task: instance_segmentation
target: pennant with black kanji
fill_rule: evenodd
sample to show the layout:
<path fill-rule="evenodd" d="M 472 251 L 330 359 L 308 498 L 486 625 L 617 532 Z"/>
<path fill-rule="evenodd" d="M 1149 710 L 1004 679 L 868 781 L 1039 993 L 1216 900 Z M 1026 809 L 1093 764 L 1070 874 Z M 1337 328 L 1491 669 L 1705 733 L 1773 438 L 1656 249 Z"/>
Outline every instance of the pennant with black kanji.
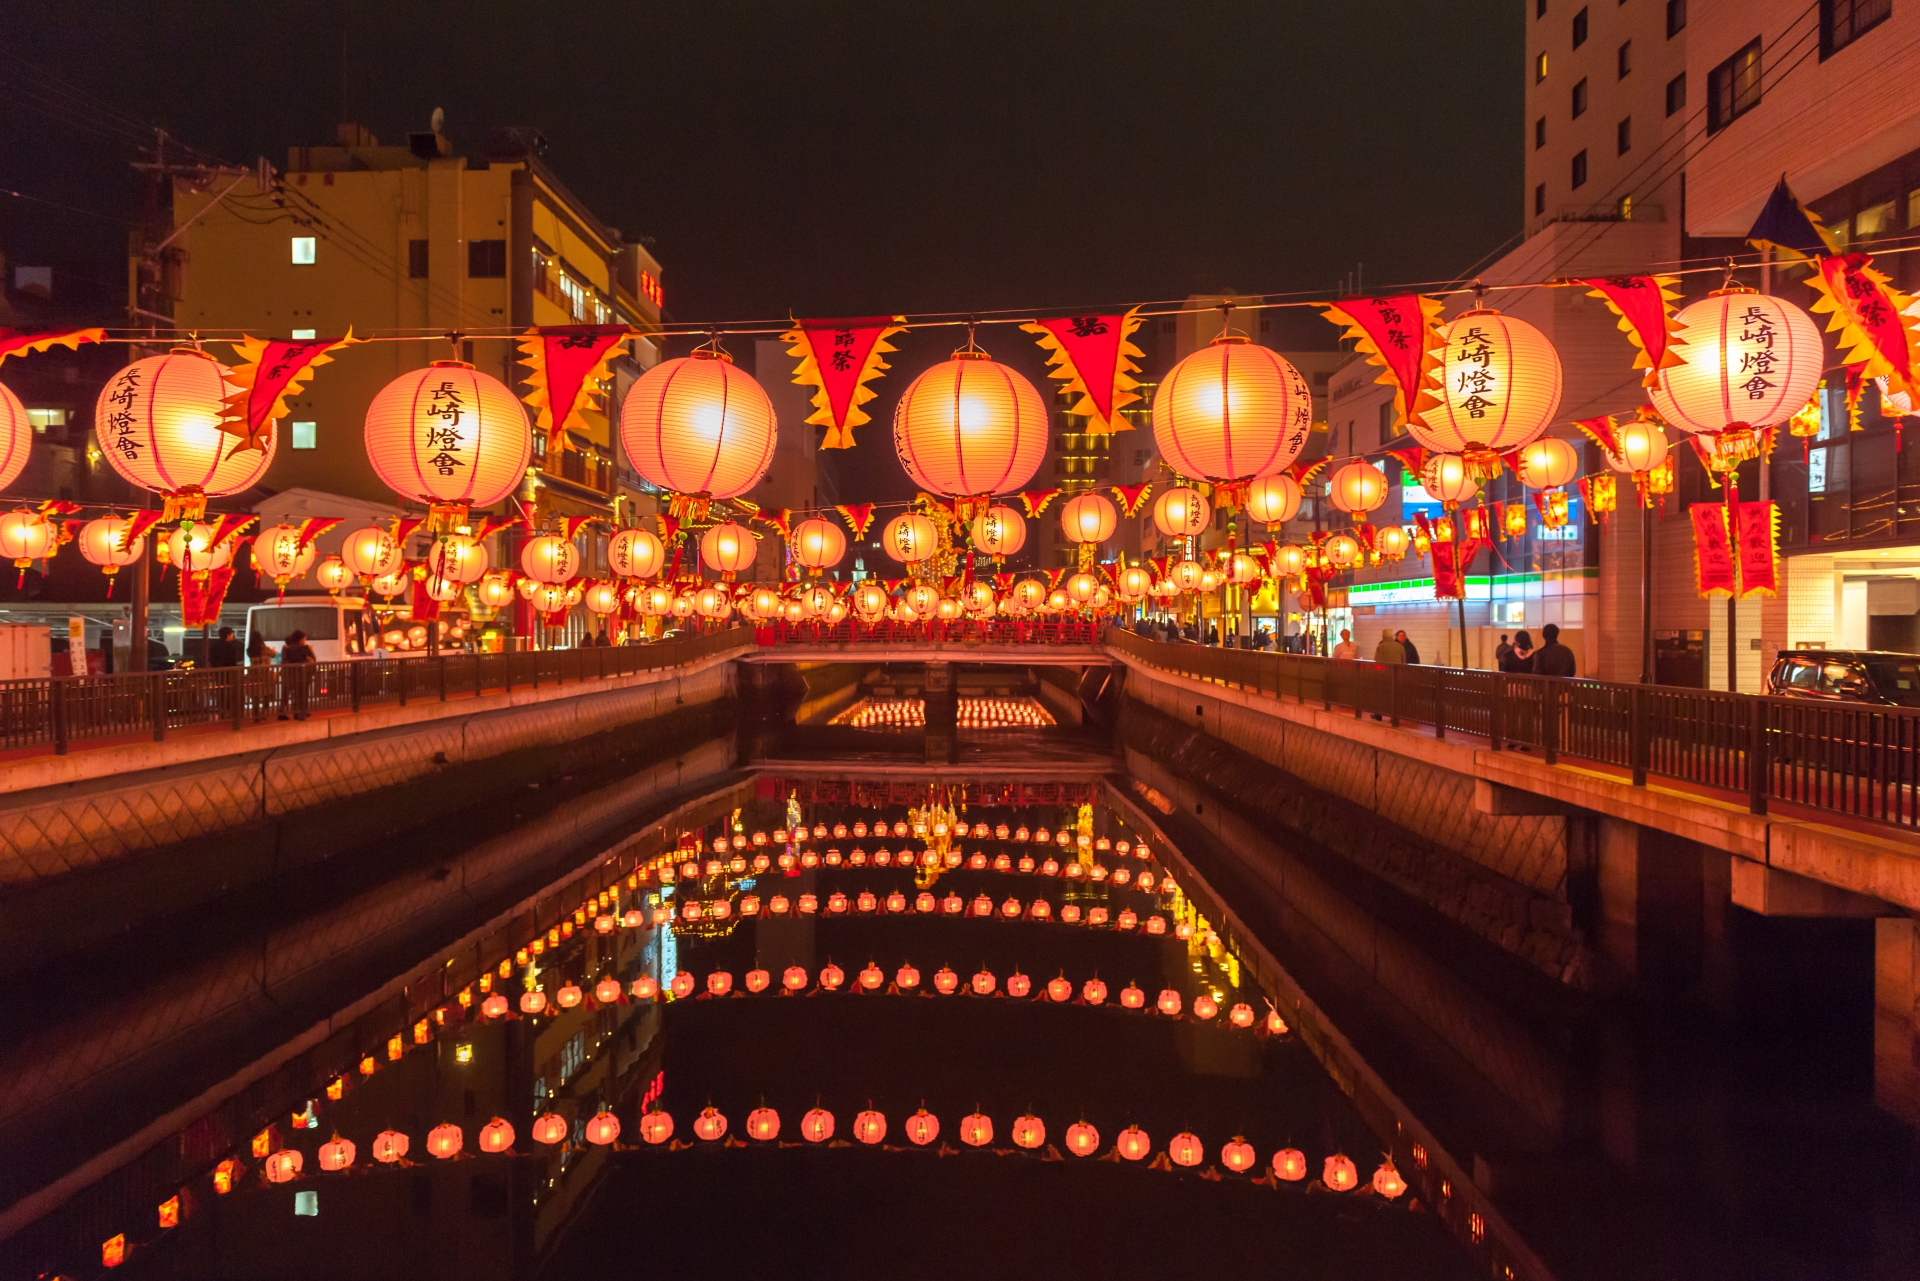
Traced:
<path fill-rule="evenodd" d="M 243 451 L 263 452 L 267 447 L 266 434 L 272 422 L 291 413 L 287 400 L 303 389 L 317 367 L 332 362 L 331 353 L 358 342 L 350 330 L 340 339 L 266 340 L 246 336 L 233 345 L 238 361 L 228 378 L 235 390 L 227 396 L 221 430 L 239 438 L 228 456 Z"/>
<path fill-rule="evenodd" d="M 522 363 L 527 366 L 525 402 L 535 410 L 535 427 L 547 433 L 549 453 L 564 450 L 568 430 L 589 430 L 581 411 L 597 407 L 603 394 L 600 387 L 620 343 L 635 332 L 624 325 L 584 326 L 542 326 L 531 330 L 518 341 Z"/>
<path fill-rule="evenodd" d="M 1023 331 L 1037 335 L 1040 346 L 1048 353 L 1049 376 L 1065 382 L 1069 393 L 1079 396 L 1068 412 L 1089 417 L 1093 432 L 1114 432 L 1132 429 L 1130 424 L 1116 412 L 1140 399 L 1137 377 L 1144 354 L 1129 338 L 1143 322 L 1136 307 L 1120 315 L 1071 316 L 1036 321 L 1022 326 Z"/>
<path fill-rule="evenodd" d="M 904 330 L 904 316 L 827 320 L 800 320 L 782 339 L 791 345 L 787 354 L 800 360 L 792 382 L 815 388 L 814 411 L 805 422 L 828 427 L 820 448 L 827 449 L 853 448 L 855 442 L 852 428 L 870 422 L 870 416 L 861 406 L 878 395 L 868 384 L 889 368 L 883 356 L 897 350 L 886 340 Z"/>

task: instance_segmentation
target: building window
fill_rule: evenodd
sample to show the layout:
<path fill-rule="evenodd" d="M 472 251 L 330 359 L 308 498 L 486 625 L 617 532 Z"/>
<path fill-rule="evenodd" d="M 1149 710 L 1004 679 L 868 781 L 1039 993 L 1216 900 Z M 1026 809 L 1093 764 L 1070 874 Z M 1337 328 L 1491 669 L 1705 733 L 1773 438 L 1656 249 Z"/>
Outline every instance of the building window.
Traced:
<path fill-rule="evenodd" d="M 1393 403 L 1390 399 L 1379 404 L 1378 409 L 1378 427 L 1379 439 L 1384 441 L 1390 438 L 1393 433 Z"/>
<path fill-rule="evenodd" d="M 1582 186 L 1587 179 L 1587 151 L 1583 149 L 1572 157 L 1571 168 L 1571 186 L 1577 189 Z"/>
<path fill-rule="evenodd" d="M 1546 117 L 1537 118 L 1534 130 L 1534 145 L 1537 150 L 1546 145 Z"/>
<path fill-rule="evenodd" d="M 1621 120 L 1617 126 L 1617 154 L 1625 154 L 1631 149 L 1631 122 L 1630 117 Z"/>
<path fill-rule="evenodd" d="M 1537 55 L 1535 69 L 1537 83 L 1542 82 L 1547 78 L 1548 58 L 1546 52 Z"/>
<path fill-rule="evenodd" d="M 56 408 L 28 408 L 27 413 L 29 422 L 34 432 L 43 434 L 49 427 L 64 427 L 68 421 L 68 410 Z"/>
<path fill-rule="evenodd" d="M 1708 132 L 1713 134 L 1724 128 L 1739 116 L 1757 106 L 1761 99 L 1761 37 L 1757 37 L 1709 73 Z"/>
<path fill-rule="evenodd" d="M 1686 107 L 1686 72 L 1681 72 L 1667 83 L 1665 91 L 1665 114 L 1670 117 Z"/>
<path fill-rule="evenodd" d="M 1888 201 L 1859 211 L 1854 217 L 1853 238 L 1855 242 L 1877 239 L 1891 234 L 1898 229 L 1895 214 L 1895 202 Z"/>
<path fill-rule="evenodd" d="M 1687 26 L 1687 0 L 1666 0 L 1666 33 L 1669 40 Z"/>
<path fill-rule="evenodd" d="M 1583 77 L 1573 88 L 1571 96 L 1571 114 L 1575 119 L 1582 115 L 1587 109 L 1588 97 L 1588 81 Z"/>
<path fill-rule="evenodd" d="M 1577 49 L 1586 41 L 1588 34 L 1588 10 L 1584 7 L 1574 15 L 1572 22 L 1572 47 Z"/>
<path fill-rule="evenodd" d="M 317 330 L 312 328 L 297 328 L 291 330 L 290 337 L 296 341 L 312 340 L 317 338 Z"/>
<path fill-rule="evenodd" d="M 290 447 L 296 450 L 311 450 L 317 448 L 317 423 L 313 421 L 293 421 L 291 424 Z"/>
<path fill-rule="evenodd" d="M 1823 60 L 1842 49 L 1890 16 L 1891 0 L 1819 0 L 1821 55 Z"/>
<path fill-rule="evenodd" d="M 425 239 L 410 239 L 408 243 L 408 276 L 412 279 L 423 279 L 429 276 L 429 242 Z"/>
<path fill-rule="evenodd" d="M 1916 189 L 1909 192 L 1907 197 L 1906 224 L 1908 228 L 1920 227 L 1920 189 Z"/>
<path fill-rule="evenodd" d="M 293 265 L 313 265 L 316 260 L 316 237 L 292 237 L 291 242 L 291 261 Z"/>
<path fill-rule="evenodd" d="M 1546 15 L 1547 9 L 1547 0 L 1536 0 L 1536 18 L 1542 18 Z"/>
<path fill-rule="evenodd" d="M 1544 183 L 1536 185 L 1534 193 L 1534 215 L 1543 215 L 1545 211 L 1546 199 L 1546 188 Z"/>
<path fill-rule="evenodd" d="M 502 240 L 473 240 L 468 243 L 469 256 L 468 275 L 472 278 L 504 278 L 506 274 L 506 242 Z"/>
<path fill-rule="evenodd" d="M 1631 39 L 1620 45 L 1617 54 L 1617 78 L 1625 78 L 1631 71 Z"/>

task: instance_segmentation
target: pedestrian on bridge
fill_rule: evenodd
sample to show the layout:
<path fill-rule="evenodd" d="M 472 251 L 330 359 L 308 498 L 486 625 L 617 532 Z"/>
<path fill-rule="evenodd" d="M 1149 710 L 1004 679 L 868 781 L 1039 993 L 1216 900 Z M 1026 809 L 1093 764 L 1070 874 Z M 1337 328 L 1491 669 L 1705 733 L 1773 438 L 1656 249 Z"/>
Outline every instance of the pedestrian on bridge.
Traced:
<path fill-rule="evenodd" d="M 1351 637 L 1350 629 L 1342 629 L 1340 633 L 1341 640 L 1333 649 L 1331 656 L 1334 660 L 1356 661 L 1358 657 L 1358 647 Z"/>
<path fill-rule="evenodd" d="M 1374 661 L 1379 664 L 1404 665 L 1408 662 L 1404 646 L 1395 637 L 1393 629 L 1385 628 L 1374 655 Z"/>

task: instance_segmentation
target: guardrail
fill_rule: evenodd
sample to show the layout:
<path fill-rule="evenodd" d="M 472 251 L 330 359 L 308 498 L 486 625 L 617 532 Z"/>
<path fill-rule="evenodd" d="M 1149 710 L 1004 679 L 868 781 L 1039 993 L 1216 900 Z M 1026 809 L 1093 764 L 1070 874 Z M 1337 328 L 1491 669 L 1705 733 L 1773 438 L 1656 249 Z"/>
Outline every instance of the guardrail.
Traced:
<path fill-rule="evenodd" d="M 960 643 L 1046 645 L 1094 645 L 1100 642 L 1101 625 L 1093 622 L 1021 619 L 983 621 L 965 620 L 902 623 L 886 620 L 870 623 L 848 620 L 838 624 L 788 623 L 783 621 L 759 625 L 753 631 L 758 645 L 890 644 Z"/>
<path fill-rule="evenodd" d="M 1457 733 L 1486 740 L 1491 749 L 1538 751 L 1549 765 L 1564 757 L 1626 769 L 1637 787 L 1654 777 L 1745 794 L 1751 813 L 1764 815 L 1774 800 L 1912 830 L 1920 825 L 1920 710 L 1862 704 L 1833 703 L 1675 687 L 1508 674 L 1474 669 L 1395 665 L 1151 641 L 1123 629 L 1109 628 L 1104 639 L 1111 648 L 1161 670 L 1364 715 L 1429 726 L 1440 739 Z"/>
<path fill-rule="evenodd" d="M 171 730 L 228 723 L 235 730 L 269 719 L 447 699 L 456 696 L 601 680 L 681 665 L 749 643 L 749 632 L 742 627 L 646 644 L 493 654 L 449 654 L 380 660 L 361 659 L 285 667 L 276 665 L 0 681 L 0 750 L 47 748 L 64 755 L 73 743 L 150 733 L 157 743 Z"/>

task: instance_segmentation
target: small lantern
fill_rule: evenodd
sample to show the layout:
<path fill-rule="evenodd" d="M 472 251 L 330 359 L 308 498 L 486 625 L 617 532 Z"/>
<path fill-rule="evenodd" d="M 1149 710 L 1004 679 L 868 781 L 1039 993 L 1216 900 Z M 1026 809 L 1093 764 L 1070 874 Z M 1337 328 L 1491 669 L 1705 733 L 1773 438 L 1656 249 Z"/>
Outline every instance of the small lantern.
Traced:
<path fill-rule="evenodd" d="M 1106 984 L 1096 977 L 1087 981 L 1083 986 L 1082 992 L 1083 998 L 1089 1005 L 1098 1006 L 1104 1003 L 1109 993 Z"/>
<path fill-rule="evenodd" d="M 823 1108 L 816 1106 L 803 1116 L 800 1125 L 800 1131 L 803 1138 L 810 1142 L 819 1143 L 830 1139 L 834 1132 L 835 1122 L 832 1113 Z"/>
<path fill-rule="evenodd" d="M 1008 997 L 1025 998 L 1031 993 L 1031 978 L 1017 971 L 1007 979 L 1005 987 Z"/>
<path fill-rule="evenodd" d="M 464 1139 L 463 1132 L 459 1126 L 451 1123 L 444 1123 L 433 1128 L 427 1136 L 427 1149 L 430 1154 L 439 1159 L 450 1159 L 462 1150 Z"/>
<path fill-rule="evenodd" d="M 779 1113 L 773 1108 L 762 1106 L 750 1111 L 746 1121 L 746 1132 L 749 1137 L 761 1141 L 771 1141 L 777 1138 L 780 1128 Z"/>
<path fill-rule="evenodd" d="M 1380 469 L 1361 459 L 1356 459 L 1334 471 L 1328 482 L 1328 497 L 1336 508 L 1351 515 L 1356 523 L 1366 523 L 1368 514 L 1385 503 L 1387 496 L 1386 480 Z"/>
<path fill-rule="evenodd" d="M 643 1141 L 651 1146 L 665 1143 L 672 1137 L 674 1130 L 674 1122 L 668 1113 L 656 1110 L 646 1114 L 641 1118 L 640 1130 Z"/>
<path fill-rule="evenodd" d="M 1194 1000 L 1192 1010 L 1194 1017 L 1203 1021 L 1211 1020 L 1218 1012 L 1218 1003 L 1209 993 L 1203 993 Z"/>
<path fill-rule="evenodd" d="M 298 1149 L 282 1149 L 267 1157 L 264 1166 L 264 1174 L 268 1181 L 277 1184 L 291 1181 L 301 1172 L 304 1160 L 303 1154 Z"/>
<path fill-rule="evenodd" d="M 1325 1158 L 1322 1182 L 1332 1191 L 1343 1192 L 1352 1190 L 1357 1184 L 1357 1173 L 1353 1160 L 1343 1155 L 1335 1155 Z"/>
<path fill-rule="evenodd" d="M 553 1112 L 547 1112 L 536 1118 L 530 1129 L 530 1136 L 532 1140 L 543 1145 L 550 1146 L 564 1141 L 568 1134 L 569 1128 L 565 1118 Z"/>
<path fill-rule="evenodd" d="M 983 996 L 991 995 L 997 987 L 997 978 L 991 971 L 983 968 L 972 977 L 970 985 L 975 994 Z"/>
<path fill-rule="evenodd" d="M 1232 1025 L 1238 1028 L 1251 1028 L 1256 1020 L 1256 1015 L 1251 1005 L 1244 1003 L 1236 1003 L 1229 1012 L 1229 1020 Z"/>
<path fill-rule="evenodd" d="M 511 1149 L 515 1135 L 511 1123 L 502 1118 L 496 1117 L 481 1127 L 478 1136 L 478 1143 L 481 1151 L 488 1153 L 499 1153 Z"/>
<path fill-rule="evenodd" d="M 1299 1182 L 1305 1178 L 1307 1171 L 1307 1163 L 1304 1154 L 1299 1149 L 1287 1148 L 1276 1152 L 1271 1161 L 1271 1169 L 1275 1178 L 1289 1182 Z"/>
<path fill-rule="evenodd" d="M 1159 995 L 1156 1005 L 1158 1012 L 1169 1017 L 1174 1017 L 1179 1015 L 1182 1009 L 1182 999 L 1180 993 L 1173 989 L 1164 989 Z"/>
<path fill-rule="evenodd" d="M 1045 1142 L 1046 1133 L 1043 1121 L 1035 1116 L 1028 1114 L 1016 1118 L 1011 1128 L 1011 1139 L 1018 1147 L 1031 1150 L 1040 1146 Z"/>
<path fill-rule="evenodd" d="M 934 1115 L 921 1108 L 908 1118 L 903 1124 L 903 1128 L 909 1140 L 917 1146 L 925 1146 L 937 1138 L 939 1131 L 939 1123 Z"/>
<path fill-rule="evenodd" d="M 1063 1003 L 1071 1000 L 1073 993 L 1073 984 L 1062 976 L 1058 976 L 1047 984 L 1047 996 L 1056 1003 Z"/>
<path fill-rule="evenodd" d="M 1374 1173 L 1371 1182 L 1373 1190 L 1378 1194 L 1390 1200 L 1396 1199 L 1407 1191 L 1407 1185 L 1397 1170 L 1391 1158 L 1387 1157 Z"/>
<path fill-rule="evenodd" d="M 1085 1157 L 1091 1156 L 1098 1150 L 1100 1139 L 1098 1129 L 1091 1124 L 1082 1120 L 1066 1128 L 1065 1139 L 1068 1150 L 1078 1156 Z"/>
<path fill-rule="evenodd" d="M 964 1118 L 960 1124 L 959 1133 L 961 1140 L 969 1146 L 980 1147 L 992 1141 L 994 1132 L 991 1120 L 983 1114 L 973 1113 Z"/>
<path fill-rule="evenodd" d="M 1524 502 L 1508 503 L 1504 508 L 1502 514 L 1503 532 L 1506 537 L 1518 537 L 1526 534 L 1528 521 L 1527 507 Z"/>
<path fill-rule="evenodd" d="M 878 1111 L 870 1108 L 857 1114 L 854 1121 L 853 1132 L 855 1138 L 861 1143 L 871 1145 L 880 1143 L 884 1139 L 887 1127 L 884 1115 Z"/>
<path fill-rule="evenodd" d="M 1135 985 L 1130 984 L 1121 991 L 1120 999 L 1122 1007 L 1131 1010 L 1137 1010 L 1143 1008 L 1145 1004 L 1145 992 Z"/>
<path fill-rule="evenodd" d="M 1200 1163 L 1204 1158 L 1204 1147 L 1198 1137 L 1189 1132 L 1182 1132 L 1169 1141 L 1168 1154 L 1173 1163 L 1185 1167 L 1191 1167 Z"/>
<path fill-rule="evenodd" d="M 726 1117 L 714 1107 L 710 1105 L 701 1111 L 694 1123 L 694 1132 L 699 1139 L 711 1142 L 720 1140 L 726 1133 L 728 1125 Z"/>

